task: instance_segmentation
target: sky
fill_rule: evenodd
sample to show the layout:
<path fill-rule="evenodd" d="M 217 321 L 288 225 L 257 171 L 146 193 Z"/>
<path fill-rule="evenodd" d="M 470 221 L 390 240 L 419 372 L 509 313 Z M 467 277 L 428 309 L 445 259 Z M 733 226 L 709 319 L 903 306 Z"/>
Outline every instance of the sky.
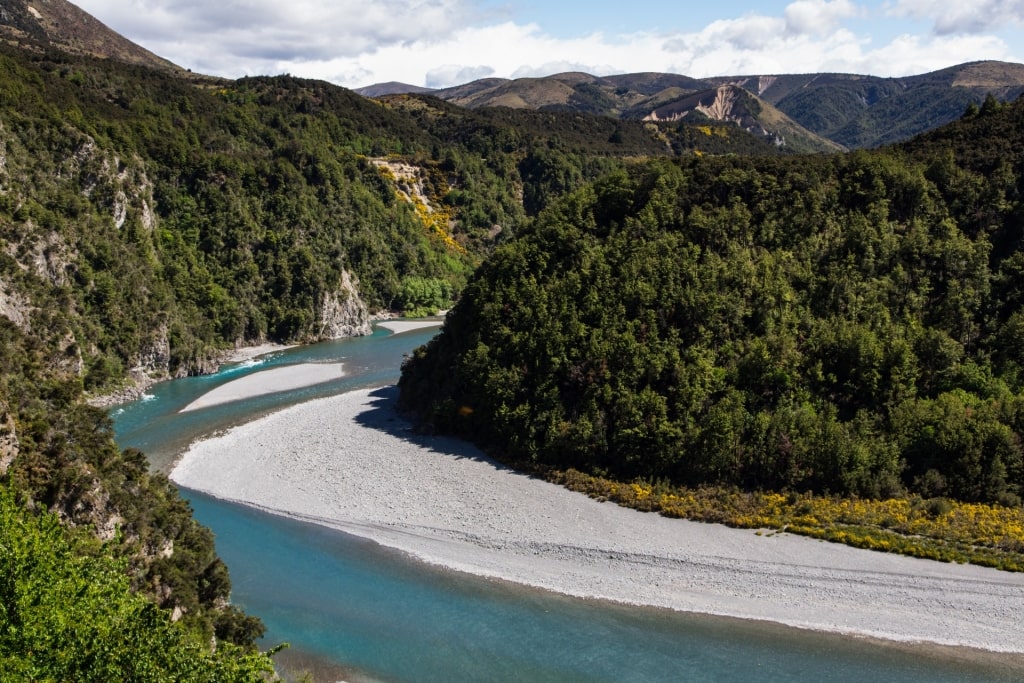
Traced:
<path fill-rule="evenodd" d="M 591 0 L 170 0 L 71 0 L 103 23 L 162 57 L 197 72 L 227 77 L 284 74 L 327 80 L 351 88 L 392 81 L 434 88 L 448 87 L 484 77 L 521 78 L 571 71 L 602 75 L 653 71 L 700 77 L 731 75 L 837 72 L 890 76 L 919 74 L 970 61 L 990 59 L 1024 63 L 1024 0 L 896 0 L 684 1 Z"/>

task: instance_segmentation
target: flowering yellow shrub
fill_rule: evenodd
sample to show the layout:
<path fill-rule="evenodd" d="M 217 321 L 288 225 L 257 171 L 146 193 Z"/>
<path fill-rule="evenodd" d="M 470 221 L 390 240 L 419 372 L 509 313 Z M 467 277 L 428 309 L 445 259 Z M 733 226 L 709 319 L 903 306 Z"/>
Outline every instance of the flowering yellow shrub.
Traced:
<path fill-rule="evenodd" d="M 669 517 L 721 523 L 736 527 L 784 531 L 883 552 L 892 552 L 943 561 L 968 562 L 1013 571 L 1024 571 L 1024 509 L 938 499 L 923 499 L 918 496 L 902 499 L 872 500 L 773 492 L 752 492 L 713 488 L 686 489 L 639 481 L 626 484 L 569 470 L 550 474 L 551 479 L 569 488 L 602 500 L 610 500 L 628 507 L 658 512 Z"/>
<path fill-rule="evenodd" d="M 465 253 L 466 249 L 454 239 L 448 229 L 454 220 L 454 213 L 451 207 L 444 206 L 434 198 L 429 198 L 434 207 L 429 206 L 412 186 L 412 179 L 404 170 L 401 178 L 387 163 L 377 162 L 375 164 L 381 176 L 392 183 L 395 187 L 395 196 L 400 200 L 410 204 L 425 227 L 443 241 L 448 248 L 459 253 Z"/>
<path fill-rule="evenodd" d="M 426 206 L 422 200 L 416 195 L 410 195 L 411 202 L 424 225 L 436 235 L 451 249 L 460 253 L 465 253 L 465 248 L 452 237 L 448 230 L 448 226 L 453 219 L 451 209 L 438 209 L 432 210 Z M 404 194 L 398 193 L 401 198 L 408 198 Z"/>
<path fill-rule="evenodd" d="M 634 483 L 629 486 L 632 488 L 634 496 L 637 498 L 645 498 L 650 495 L 652 490 L 651 487 L 646 487 L 641 485 L 637 483 Z"/>

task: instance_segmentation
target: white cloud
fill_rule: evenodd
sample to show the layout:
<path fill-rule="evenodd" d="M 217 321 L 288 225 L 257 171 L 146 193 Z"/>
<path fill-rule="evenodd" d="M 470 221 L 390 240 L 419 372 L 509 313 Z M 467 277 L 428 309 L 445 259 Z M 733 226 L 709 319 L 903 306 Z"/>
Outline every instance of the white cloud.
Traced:
<path fill-rule="evenodd" d="M 493 76 L 495 72 L 490 66 L 482 65 L 444 65 L 427 71 L 424 81 L 426 87 L 435 88 L 443 88 L 455 84 L 460 84 Z"/>
<path fill-rule="evenodd" d="M 893 65 L 899 65 L 901 71 L 891 75 L 908 75 L 924 73 L 957 64 L 975 60 L 990 59 L 1009 61 L 1019 61 L 1020 57 L 1013 57 L 1004 43 L 997 38 L 989 36 L 941 36 L 933 38 L 923 38 L 919 36 L 902 35 L 878 49 L 864 54 L 861 59 L 863 73 L 883 74 Z"/>
<path fill-rule="evenodd" d="M 356 56 L 379 47 L 443 37 L 486 16 L 468 0 L 294 0 L 150 0 L 85 0 L 78 3 L 86 10 L 106 20 L 116 30 L 134 37 L 151 50 L 187 65 L 223 65 L 218 72 L 251 73 L 257 68 L 283 61 L 304 62 Z"/>
<path fill-rule="evenodd" d="M 1024 0 L 985 0 L 966 8 L 932 0 L 895 0 L 873 14 L 852 0 L 795 0 L 774 16 L 753 12 L 707 23 L 685 32 L 669 32 L 659 28 L 626 34 L 597 33 L 557 39 L 538 25 L 499 21 L 469 0 L 388 0 L 369 2 L 314 0 L 218 0 L 80 0 L 83 7 L 158 54 L 197 71 L 226 76 L 289 73 L 355 87 L 391 80 L 442 88 L 486 76 L 506 77 L 539 76 L 564 71 L 584 71 L 597 75 L 661 70 L 694 76 L 837 71 L 893 76 L 924 72 L 963 62 L 985 59 L 1023 61 L 1024 40 L 1011 46 L 991 33 L 939 30 L 939 26 L 977 26 L 982 17 L 997 16 L 1005 23 L 1019 21 Z M 894 15 L 930 18 L 937 32 L 879 40 L 869 32 L 899 21 Z"/>
<path fill-rule="evenodd" d="M 521 25 L 508 22 L 502 24 L 459 30 L 447 39 L 388 45 L 350 60 L 343 58 L 324 63 L 308 63 L 303 66 L 304 72 L 318 78 L 326 78 L 350 87 L 357 87 L 375 81 L 395 80 L 420 85 L 429 82 L 431 87 L 445 87 L 466 82 L 458 77 L 460 71 L 482 65 L 494 76 L 509 78 L 545 75 L 562 71 L 587 71 L 596 75 L 604 75 L 631 70 L 654 70 L 641 65 L 654 64 L 658 68 L 665 61 L 657 40 L 648 35 L 630 36 L 628 40 L 611 41 L 598 34 L 567 40 L 556 39 L 543 33 L 536 25 Z M 358 72 L 378 73 L 372 81 L 349 81 L 342 76 Z"/>
<path fill-rule="evenodd" d="M 722 20 L 714 22 L 698 35 L 701 41 L 718 46 L 724 44 L 742 51 L 761 51 L 778 42 L 785 31 L 785 22 L 781 18 L 756 15 L 751 15 L 737 20 Z"/>
<path fill-rule="evenodd" d="M 848 0 L 835 0 L 831 2 L 824 0 L 797 0 L 786 7 L 784 13 L 787 31 L 794 34 L 803 35 L 826 35 L 834 31 L 844 20 L 858 15 L 859 11 L 855 5 Z"/>
<path fill-rule="evenodd" d="M 1007 24 L 1024 25 L 1024 0 L 975 0 L 971 2 L 956 2 L 949 0 L 897 0 L 890 12 L 896 16 L 907 16 L 932 21 L 934 32 L 940 35 L 961 34 L 975 34 L 1004 28 Z"/>

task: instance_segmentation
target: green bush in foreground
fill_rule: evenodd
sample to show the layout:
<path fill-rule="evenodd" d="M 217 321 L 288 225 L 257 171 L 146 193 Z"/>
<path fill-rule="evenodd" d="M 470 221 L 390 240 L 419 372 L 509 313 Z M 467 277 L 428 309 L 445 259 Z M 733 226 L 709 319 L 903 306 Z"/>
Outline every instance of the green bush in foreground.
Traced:
<path fill-rule="evenodd" d="M 273 667 L 267 654 L 247 653 L 235 645 L 220 643 L 215 649 L 180 624 L 172 622 L 168 613 L 129 589 L 129 580 L 121 564 L 106 554 L 91 555 L 78 546 L 84 543 L 69 535 L 53 514 L 36 515 L 17 505 L 10 490 L 0 492 L 0 667 L 4 681 L 92 681 L 263 682 L 272 678 Z"/>

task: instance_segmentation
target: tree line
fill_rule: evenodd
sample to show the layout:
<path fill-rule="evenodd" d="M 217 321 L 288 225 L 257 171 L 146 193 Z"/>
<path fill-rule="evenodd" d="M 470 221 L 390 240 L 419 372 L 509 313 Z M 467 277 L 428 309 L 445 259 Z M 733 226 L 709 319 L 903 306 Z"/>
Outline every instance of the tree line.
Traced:
<path fill-rule="evenodd" d="M 503 459 L 617 478 L 880 497 L 916 494 L 1019 505 L 1024 487 L 1024 421 L 1021 250 L 1024 102 L 972 110 L 957 124 L 903 147 L 828 157 L 699 158 L 643 162 L 607 175 L 547 207 L 531 227 L 496 251 L 474 275 L 439 336 L 405 362 L 400 402 L 432 428 L 467 435 Z"/>

